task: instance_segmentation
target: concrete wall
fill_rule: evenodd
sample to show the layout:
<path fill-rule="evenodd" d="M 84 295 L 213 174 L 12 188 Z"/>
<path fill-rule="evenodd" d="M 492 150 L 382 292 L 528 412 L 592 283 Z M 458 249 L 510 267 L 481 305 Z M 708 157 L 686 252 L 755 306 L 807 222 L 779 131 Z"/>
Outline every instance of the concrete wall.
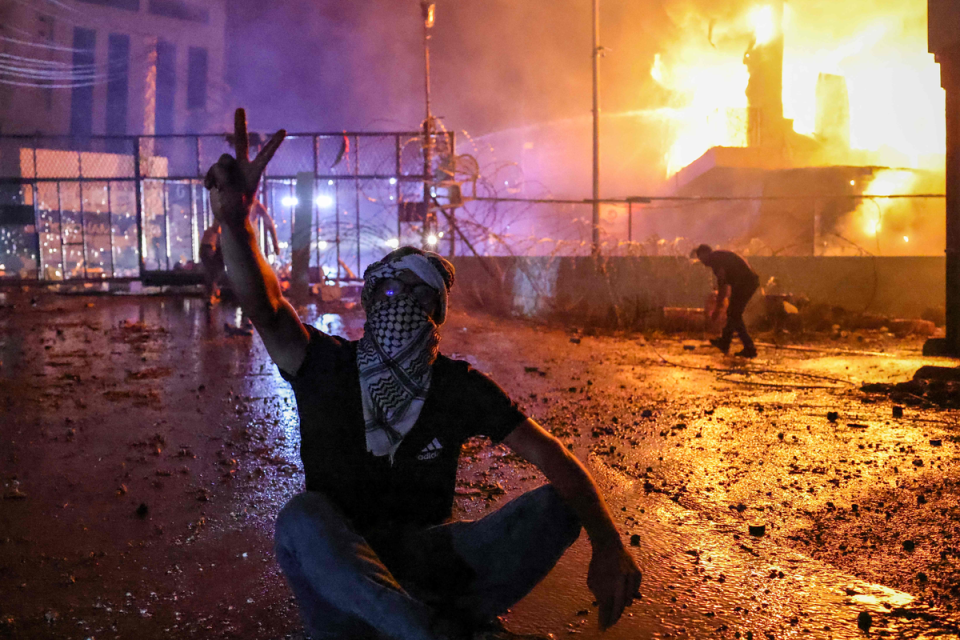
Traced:
<path fill-rule="evenodd" d="M 591 258 L 488 258 L 462 257 L 456 259 L 457 283 L 453 290 L 455 303 L 484 308 L 495 313 L 509 313 L 533 317 L 556 317 L 629 326 L 643 325 L 645 317 L 657 314 L 662 307 L 703 307 L 713 288 L 712 272 L 697 262 L 677 257 L 610 257 L 595 263 Z M 753 257 L 748 260 L 761 277 L 762 285 L 774 276 L 779 283 L 778 292 L 805 295 L 812 302 L 842 307 L 847 310 L 899 317 L 919 317 L 926 309 L 940 309 L 944 306 L 945 260 L 940 257 L 896 257 L 874 258 L 836 257 Z"/>

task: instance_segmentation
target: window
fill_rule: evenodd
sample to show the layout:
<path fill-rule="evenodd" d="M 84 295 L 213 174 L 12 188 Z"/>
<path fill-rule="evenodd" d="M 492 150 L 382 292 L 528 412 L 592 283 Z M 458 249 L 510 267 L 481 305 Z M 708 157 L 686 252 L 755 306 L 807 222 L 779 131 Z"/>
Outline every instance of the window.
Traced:
<path fill-rule="evenodd" d="M 196 22 L 205 24 L 209 22 L 209 11 L 205 8 L 195 6 L 181 0 L 149 0 L 149 12 L 154 15 L 174 18 L 186 21 Z"/>
<path fill-rule="evenodd" d="M 125 135 L 127 131 L 128 89 L 129 76 L 130 36 L 122 34 L 110 34 L 108 41 L 108 72 L 106 118 L 106 134 L 111 135 Z"/>
<path fill-rule="evenodd" d="M 71 109 L 70 132 L 72 136 L 88 136 L 92 134 L 93 103 L 93 87 L 91 81 L 84 81 L 83 78 L 88 78 L 95 62 L 95 53 L 96 31 L 75 26 L 73 37 L 73 67 L 76 78 L 73 84 L 71 99 Z"/>
<path fill-rule="evenodd" d="M 77 0 L 82 3 L 96 5 L 122 9 L 133 11 L 139 11 L 140 7 L 140 0 Z"/>
<path fill-rule="evenodd" d="M 174 118 L 176 87 L 176 49 L 173 44 L 165 41 L 159 41 L 157 45 L 156 111 L 156 134 L 174 134 Z"/>
<path fill-rule="evenodd" d="M 188 55 L 187 109 L 202 109 L 206 108 L 207 94 L 208 57 L 206 48 L 196 47 L 190 47 Z"/>

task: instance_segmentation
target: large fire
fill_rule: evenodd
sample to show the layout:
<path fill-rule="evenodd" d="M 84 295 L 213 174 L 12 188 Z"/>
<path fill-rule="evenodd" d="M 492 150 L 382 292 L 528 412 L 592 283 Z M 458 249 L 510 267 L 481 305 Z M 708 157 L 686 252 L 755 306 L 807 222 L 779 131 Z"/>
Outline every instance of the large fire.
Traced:
<path fill-rule="evenodd" d="M 814 0 L 783 5 L 783 118 L 792 119 L 795 133 L 813 135 L 816 128 L 818 79 L 823 73 L 844 78 L 849 102 L 849 147 L 871 164 L 908 168 L 942 169 L 944 149 L 944 95 L 940 86 L 938 65 L 927 51 L 926 8 L 925 0 L 887 0 L 880 10 L 877 4 L 856 0 L 833 1 Z M 685 36 L 656 56 L 650 75 L 674 97 L 670 107 L 660 110 L 676 134 L 665 160 L 668 175 L 674 173 L 713 146 L 745 146 L 747 142 L 746 90 L 749 77 L 743 56 L 753 43 L 761 45 L 778 38 L 780 27 L 771 6 L 759 2 L 732 17 L 712 19 L 687 7 L 670 15 Z M 847 162 L 838 156 L 836 163 Z"/>

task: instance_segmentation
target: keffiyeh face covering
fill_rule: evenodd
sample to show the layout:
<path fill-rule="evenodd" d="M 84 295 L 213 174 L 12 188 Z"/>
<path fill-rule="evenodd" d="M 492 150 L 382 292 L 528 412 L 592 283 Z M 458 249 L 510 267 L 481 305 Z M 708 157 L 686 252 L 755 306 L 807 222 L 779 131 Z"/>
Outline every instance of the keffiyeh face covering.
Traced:
<path fill-rule="evenodd" d="M 433 361 L 437 358 L 440 337 L 437 326 L 412 295 L 399 293 L 386 300 L 373 303 L 368 309 L 364 335 L 359 343 L 357 357 L 360 380 L 367 450 L 376 456 L 389 455 L 391 462 L 403 439 L 416 423 L 430 387 Z M 445 308 L 446 290 L 441 276 L 425 257 L 414 254 L 384 265 L 366 275 L 365 291 L 373 292 L 382 279 L 395 277 L 400 271 L 411 270 L 438 292 Z"/>

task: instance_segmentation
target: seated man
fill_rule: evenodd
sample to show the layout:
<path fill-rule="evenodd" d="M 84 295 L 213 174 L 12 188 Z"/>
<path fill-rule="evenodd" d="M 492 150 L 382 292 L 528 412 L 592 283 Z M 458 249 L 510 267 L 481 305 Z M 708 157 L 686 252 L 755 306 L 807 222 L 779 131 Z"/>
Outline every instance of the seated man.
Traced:
<path fill-rule="evenodd" d="M 279 131 L 251 163 L 247 158 L 245 115 L 238 109 L 236 119 L 237 159 L 224 154 L 206 176 L 215 212 L 223 227 L 222 243 L 229 279 L 271 356 L 295 391 L 300 416 L 301 452 L 308 490 L 288 501 L 276 524 L 276 555 L 298 600 L 307 631 L 312 638 L 387 638 L 406 639 L 518 638 L 498 625 L 497 618 L 538 584 L 585 528 L 594 549 L 586 582 L 598 600 L 601 629 L 614 624 L 636 595 L 641 576 L 618 531 L 596 485 L 582 464 L 559 442 L 523 413 L 491 379 L 462 362 L 438 354 L 439 328 L 446 316 L 448 292 L 454 282 L 454 267 L 440 256 L 404 246 L 367 268 L 361 302 L 367 314 L 363 339 L 351 342 L 302 324 L 292 306 L 282 297 L 278 281 L 258 249 L 247 214 L 263 169 L 285 135 Z M 550 483 L 526 494 L 478 521 L 450 522 L 461 443 L 478 434 L 503 443 L 541 469 Z"/>

